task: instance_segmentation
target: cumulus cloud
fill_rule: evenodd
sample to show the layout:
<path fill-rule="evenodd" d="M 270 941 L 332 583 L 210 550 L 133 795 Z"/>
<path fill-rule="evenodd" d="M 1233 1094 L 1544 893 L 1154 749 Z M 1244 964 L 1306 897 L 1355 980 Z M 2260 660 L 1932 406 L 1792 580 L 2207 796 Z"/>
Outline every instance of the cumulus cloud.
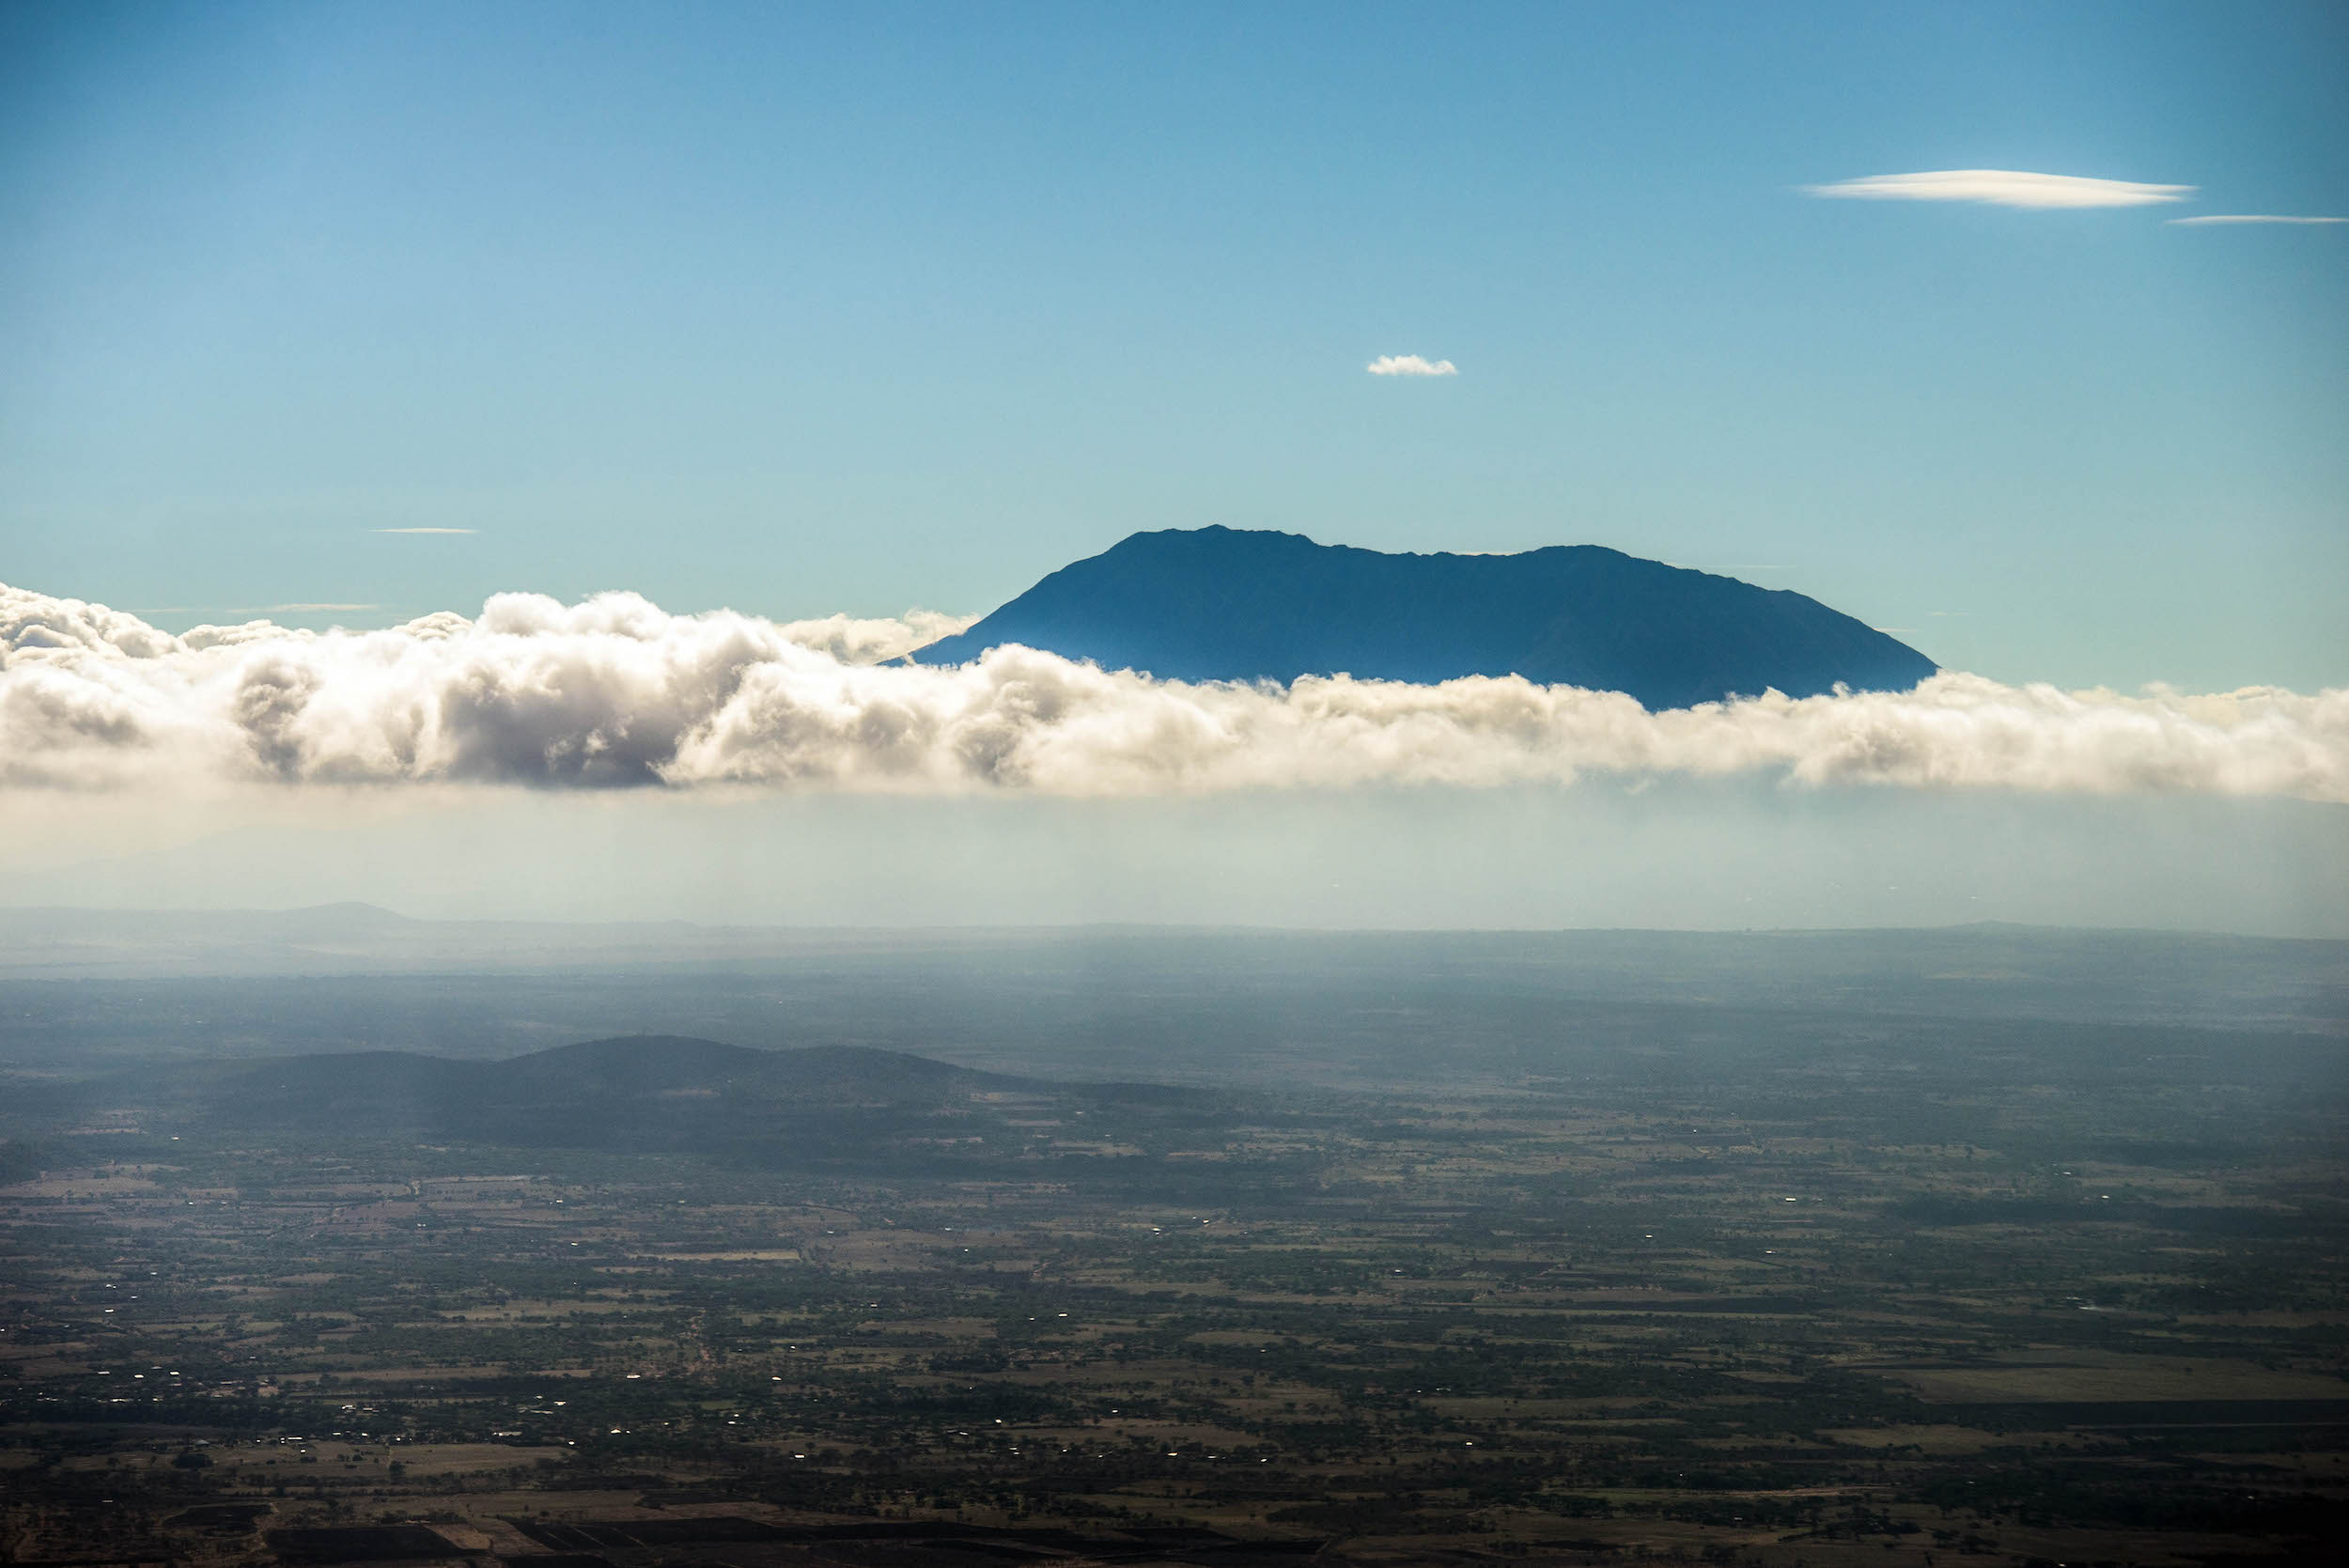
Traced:
<path fill-rule="evenodd" d="M 2070 209 L 2131 207 L 2178 202 L 2195 194 L 2196 187 L 2005 170 L 1969 169 L 1875 176 L 1803 187 L 1808 194 L 1822 197 L 1976 203 L 2021 209 Z"/>
<path fill-rule="evenodd" d="M 1617 777 L 1773 775 L 1794 783 L 2107 793 L 2161 791 L 2349 800 L 2349 690 L 2308 695 L 2264 687 L 2215 695 L 2060 691 L 1944 673 L 1912 692 L 1752 699 L 1653 715 L 1619 694 L 1479 676 L 1423 686 L 1338 677 L 1267 686 L 1159 681 L 1009 645 L 957 669 L 885 661 L 966 622 L 947 617 L 777 623 L 728 612 L 673 616 L 634 594 L 603 594 L 572 606 L 525 593 L 494 597 L 476 619 L 443 613 L 385 630 L 317 632 L 254 622 L 171 635 L 106 607 L 0 587 L 0 784 L 81 788 L 194 780 L 379 784 L 445 782 L 573 786 L 732 784 L 795 789 L 1123 795 L 1390 784 L 1477 786 Z"/>
<path fill-rule="evenodd" d="M 2167 220 L 2170 225 L 2185 226 L 2250 225 L 2320 225 L 2349 224 L 2349 217 L 2334 216 L 2264 214 L 2212 214 Z"/>
<path fill-rule="evenodd" d="M 1431 361 L 1418 354 L 1402 355 L 1382 355 L 1368 364 L 1365 368 L 1372 375 L 1396 377 L 1437 377 L 1456 376 L 1457 368 L 1449 359 Z"/>
<path fill-rule="evenodd" d="M 845 664 L 864 665 L 900 659 L 931 642 L 964 631 L 982 618 L 975 614 L 959 615 L 913 609 L 901 617 L 859 619 L 842 614 L 782 624 L 777 629 L 786 640 L 801 646 L 820 650 Z"/>

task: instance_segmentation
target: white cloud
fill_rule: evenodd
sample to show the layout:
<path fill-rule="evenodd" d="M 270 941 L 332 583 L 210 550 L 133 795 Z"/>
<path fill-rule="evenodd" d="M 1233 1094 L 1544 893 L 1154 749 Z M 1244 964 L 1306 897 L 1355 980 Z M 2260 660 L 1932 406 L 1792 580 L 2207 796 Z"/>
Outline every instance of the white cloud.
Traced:
<path fill-rule="evenodd" d="M 1431 361 L 1418 354 L 1382 355 L 1368 364 L 1365 368 L 1370 374 L 1381 376 L 1420 377 L 1445 377 L 1457 375 L 1456 366 L 1449 359 Z"/>
<path fill-rule="evenodd" d="M 2262 214 L 2214 214 L 2168 220 L 2168 224 L 2184 226 L 2249 225 L 2323 225 L 2349 224 L 2349 217 L 2332 216 Z"/>
<path fill-rule="evenodd" d="M 2170 185 L 2003 170 L 1971 169 L 1875 176 L 1801 188 L 1811 194 L 1823 197 L 1978 203 L 2021 209 L 2070 209 L 2130 207 L 2178 202 L 2192 194 L 2196 186 Z"/>
<path fill-rule="evenodd" d="M 260 780 L 342 784 L 736 785 L 798 790 L 1132 796 L 1391 784 L 1484 786 L 1617 777 L 1768 775 L 1800 785 L 1863 784 L 2057 792 L 2277 795 L 2349 803 L 2349 690 L 2305 695 L 2268 687 L 2211 695 L 2060 691 L 1944 673 L 1912 692 L 1741 701 L 1653 715 L 1621 694 L 1480 676 L 1424 686 L 1337 677 L 1278 687 L 1161 682 L 1011 645 L 956 670 L 876 662 L 966 623 L 947 617 L 777 623 L 727 612 L 673 616 L 634 594 L 604 594 L 569 607 L 537 595 L 498 595 L 475 620 L 444 612 L 388 630 L 316 632 L 257 622 L 171 635 L 106 607 L 0 587 L 0 786 L 89 788 Z"/>
<path fill-rule="evenodd" d="M 419 526 L 374 529 L 370 532 L 385 535 L 439 536 L 468 536 L 477 534 L 477 530 L 470 528 Z"/>
<path fill-rule="evenodd" d="M 908 611 L 903 617 L 859 619 L 837 613 L 826 618 L 783 623 L 777 629 L 784 638 L 796 644 L 820 650 L 848 665 L 867 665 L 897 660 L 932 642 L 966 630 L 983 617 L 976 614 L 957 615 L 918 609 Z"/>

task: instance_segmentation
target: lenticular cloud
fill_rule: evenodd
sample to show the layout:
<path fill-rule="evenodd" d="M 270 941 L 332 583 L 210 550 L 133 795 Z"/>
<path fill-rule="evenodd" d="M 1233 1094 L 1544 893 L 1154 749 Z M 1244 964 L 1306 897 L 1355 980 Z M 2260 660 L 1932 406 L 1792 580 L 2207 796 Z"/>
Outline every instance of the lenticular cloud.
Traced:
<path fill-rule="evenodd" d="M 1626 695 L 1477 676 L 1430 686 L 1311 676 L 1283 687 L 1166 682 L 1010 645 L 956 670 L 888 661 L 968 622 L 942 616 L 777 623 L 730 613 L 672 616 L 634 594 L 605 594 L 570 607 L 536 595 L 497 596 L 475 620 L 443 613 L 383 631 L 313 633 L 257 622 L 169 634 L 118 611 L 0 586 L 0 784 L 20 787 L 113 787 L 173 781 L 375 784 L 443 782 L 561 786 L 697 785 L 937 792 L 1018 790 L 1075 796 L 1409 783 L 1475 786 L 1600 776 L 1772 774 L 1799 784 L 1870 784 L 2085 792 L 2169 791 L 2349 800 L 2349 690 L 2309 696 L 2264 687 L 2209 696 L 2068 692 L 1944 673 L 1911 692 L 1744 700 L 1652 715 Z"/>

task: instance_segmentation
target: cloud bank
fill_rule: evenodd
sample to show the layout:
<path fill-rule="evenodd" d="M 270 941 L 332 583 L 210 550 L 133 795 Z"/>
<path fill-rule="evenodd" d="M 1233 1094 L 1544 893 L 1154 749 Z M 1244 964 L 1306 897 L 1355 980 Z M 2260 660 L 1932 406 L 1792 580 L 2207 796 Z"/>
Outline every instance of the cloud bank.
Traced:
<path fill-rule="evenodd" d="M 257 622 L 170 634 L 120 611 L 0 586 L 0 786 L 79 789 L 238 781 L 385 785 L 439 782 L 582 787 L 737 784 L 774 789 L 1123 796 L 1399 784 L 1486 786 L 1613 777 L 1767 775 L 1794 783 L 2054 792 L 2271 795 L 2349 802 L 2349 690 L 2305 695 L 2265 687 L 2221 694 L 2072 692 L 1944 673 L 1911 693 L 1754 699 L 1651 715 L 1625 695 L 1479 676 L 1423 686 L 1338 677 L 1261 687 L 1166 682 L 1008 645 L 957 670 L 882 662 L 969 622 L 939 615 L 778 623 L 727 612 L 673 616 L 632 593 L 603 594 L 570 607 L 537 595 L 498 595 L 474 620 L 443 612 L 389 630 L 311 632 Z"/>
<path fill-rule="evenodd" d="M 1458 373 L 1455 365 L 1447 359 L 1431 361 L 1418 354 L 1402 355 L 1381 355 L 1364 366 L 1371 375 L 1395 377 L 1440 377 L 1455 376 Z"/>
<path fill-rule="evenodd" d="M 1867 177 L 1802 188 L 1810 194 L 1830 198 L 1962 202 L 2036 210 L 2134 207 L 2178 202 L 2196 193 L 2195 186 L 2157 184 L 2018 171 L 1974 169 L 1936 171 Z"/>

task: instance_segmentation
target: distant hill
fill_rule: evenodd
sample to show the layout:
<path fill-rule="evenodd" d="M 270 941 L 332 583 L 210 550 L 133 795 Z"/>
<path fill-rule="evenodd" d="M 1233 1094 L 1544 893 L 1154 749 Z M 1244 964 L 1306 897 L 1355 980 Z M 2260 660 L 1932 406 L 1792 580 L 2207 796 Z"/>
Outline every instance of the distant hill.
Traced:
<path fill-rule="evenodd" d="M 34 1124 L 70 1125 L 101 1107 L 135 1116 L 150 1132 L 262 1138 L 275 1144 L 359 1136 L 631 1153 L 680 1153 L 768 1165 L 827 1166 L 891 1161 L 967 1166 L 1017 1157 L 1031 1139 L 1013 1119 L 1056 1106 L 1079 1115 L 1111 1110 L 1176 1118 L 1220 1100 L 1205 1092 L 1145 1084 L 1059 1083 L 977 1071 L 908 1053 L 852 1046 L 763 1051 L 687 1036 L 636 1035 L 584 1042 L 494 1062 L 456 1060 L 403 1051 L 370 1051 L 162 1065 L 75 1082 L 38 1085 L 19 1095 L 18 1112 Z"/>
<path fill-rule="evenodd" d="M 1320 544 L 1298 535 L 1211 528 L 1135 534 L 1104 553 L 1059 569 L 964 632 L 917 650 L 915 662 L 951 666 L 1007 642 L 1167 678 L 1290 681 L 1303 675 L 1338 675 L 1425 683 L 1478 674 L 1626 692 L 1653 710 L 1776 691 L 1797 697 L 1827 693 L 1840 684 L 1857 691 L 1906 691 L 1936 672 L 1933 661 L 1894 639 L 1806 597 L 1588 546 L 1555 546 L 1510 555 L 1397 554 Z"/>
<path fill-rule="evenodd" d="M 411 1130 L 537 1141 L 531 1134 L 554 1124 L 599 1126 L 623 1138 L 673 1124 L 883 1108 L 928 1110 L 982 1092 L 1018 1088 L 1023 1081 L 889 1050 L 845 1047 L 765 1051 L 685 1036 L 636 1035 L 584 1042 L 493 1062 L 454 1060 L 408 1052 L 376 1051 L 295 1057 L 198 1067 L 187 1079 L 188 1098 L 205 1122 L 256 1128 L 322 1118 L 362 1131 Z"/>

